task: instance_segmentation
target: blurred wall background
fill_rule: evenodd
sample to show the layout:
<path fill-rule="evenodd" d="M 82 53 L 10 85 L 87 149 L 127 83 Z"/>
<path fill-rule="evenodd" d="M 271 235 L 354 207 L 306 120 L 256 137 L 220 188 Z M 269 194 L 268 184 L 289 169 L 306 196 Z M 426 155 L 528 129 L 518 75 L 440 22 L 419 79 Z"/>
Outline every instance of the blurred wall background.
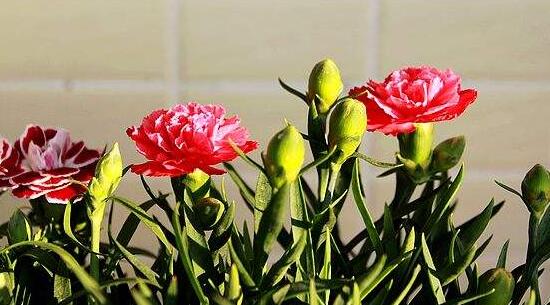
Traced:
<path fill-rule="evenodd" d="M 550 2 L 543 0 L 404 0 L 278 1 L 120 0 L 77 1 L 53 0 L 42 2 L 27 0 L 10 1 L 0 0 L 0 134 L 13 141 L 30 122 L 70 129 L 74 138 L 85 139 L 89 146 L 101 147 L 119 141 L 128 164 L 140 160 L 123 131 L 150 111 L 180 101 L 194 100 L 204 103 L 220 103 L 239 116 L 263 146 L 286 118 L 300 126 L 305 127 L 305 106 L 277 86 L 277 76 L 302 89 L 313 64 L 324 57 L 331 57 L 338 63 L 348 88 L 372 78 L 381 79 L 391 71 L 405 65 L 427 64 L 442 68 L 450 67 L 464 78 L 464 87 L 476 87 L 480 93 L 477 102 L 459 119 L 437 125 L 438 141 L 461 133 L 467 136 L 468 144 L 465 159 L 467 173 L 455 218 L 458 223 L 482 209 L 491 198 L 508 200 L 505 207 L 488 230 L 495 234 L 488 253 L 480 260 L 485 267 L 494 265 L 498 251 L 507 238 L 511 238 L 510 263 L 517 266 L 524 258 L 528 215 L 522 203 L 493 184 L 495 178 L 517 187 L 526 171 L 536 162 L 550 166 L 550 100 Z M 367 190 L 371 209 L 379 213 L 385 201 L 391 200 L 393 184 L 391 179 L 375 179 L 378 170 L 370 169 Z M 395 138 L 369 133 L 362 150 L 380 159 L 391 160 L 396 147 Z M 351 203 L 345 210 L 345 234 L 350 237 L 358 231 L 362 223 Z M 134 199 L 146 199 L 136 177 L 130 175 L 119 192 Z M 0 220 L 6 220 L 14 208 L 25 204 L 5 195 L 0 198 Z M 149 245 L 153 238 L 144 231 L 137 243 Z M 156 188 L 168 190 L 167 183 L 157 180 L 151 181 Z M 547 285 L 543 290 L 547 298 L 550 292 Z M 545 283 L 550 283 L 550 275 L 547 271 Z"/>

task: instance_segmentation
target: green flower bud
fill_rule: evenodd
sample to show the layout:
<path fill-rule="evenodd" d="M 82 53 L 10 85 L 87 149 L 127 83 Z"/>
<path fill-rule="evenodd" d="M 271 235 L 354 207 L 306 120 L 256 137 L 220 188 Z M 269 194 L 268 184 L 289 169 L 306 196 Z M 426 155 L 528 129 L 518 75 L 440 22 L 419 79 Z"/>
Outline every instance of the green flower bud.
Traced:
<path fill-rule="evenodd" d="M 433 123 L 415 123 L 416 130 L 410 133 L 398 135 L 398 139 L 400 151 L 397 157 L 404 166 L 404 168 L 408 175 L 415 183 L 420 184 L 426 181 L 429 177 L 428 168 L 431 162 L 432 155 L 433 133 Z"/>
<path fill-rule="evenodd" d="M 211 197 L 207 197 L 199 200 L 195 203 L 194 208 L 196 214 L 198 218 L 201 223 L 204 230 L 210 230 L 216 225 L 223 215 L 225 208 L 224 204 L 219 200 Z"/>
<path fill-rule="evenodd" d="M 351 98 L 347 98 L 335 106 L 331 114 L 329 122 L 329 132 L 328 136 L 329 146 L 329 150 L 338 149 L 337 159 L 333 162 L 341 164 L 356 151 L 360 144 L 367 127 L 367 117 L 366 108 L 363 103 Z"/>
<path fill-rule="evenodd" d="M 240 300 L 242 295 L 242 291 L 239 277 L 238 268 L 235 264 L 232 264 L 229 275 L 229 280 L 227 284 L 227 289 L 225 294 L 228 299 L 235 302 L 242 303 L 238 300 Z"/>
<path fill-rule="evenodd" d="M 118 143 L 115 143 L 110 151 L 103 156 L 99 161 L 96 167 L 95 175 L 92 179 L 89 186 L 89 194 L 92 199 L 92 204 L 96 204 L 105 200 L 114 193 L 120 182 L 122 176 L 123 166 L 122 159 L 119 148 Z"/>
<path fill-rule="evenodd" d="M 343 88 L 343 84 L 341 79 L 339 70 L 335 63 L 330 59 L 324 59 L 324 60 L 316 64 L 310 74 L 308 86 L 308 97 L 312 102 L 317 94 L 320 99 L 318 106 L 318 112 L 322 114 L 327 113 L 330 108 L 338 98 Z"/>
<path fill-rule="evenodd" d="M 457 165 L 464 151 L 465 147 L 465 140 L 464 136 L 458 136 L 446 140 L 437 145 L 433 152 L 431 165 L 433 170 L 437 172 L 443 172 L 448 170 L 452 168 Z"/>
<path fill-rule="evenodd" d="M 543 213 L 550 200 L 550 174 L 546 168 L 540 164 L 536 164 L 526 175 L 522 182 L 521 188 L 522 190 L 522 196 L 524 201 L 530 210 L 539 213 Z"/>
<path fill-rule="evenodd" d="M 289 124 L 289 125 L 277 133 L 275 135 L 270 141 L 267 148 L 267 151 L 264 155 L 264 164 L 266 168 L 267 174 L 273 187 L 278 189 L 279 188 L 286 183 L 295 181 L 298 175 L 305 158 L 305 152 L 304 141 L 298 129 Z"/>
<path fill-rule="evenodd" d="M 28 241 L 32 239 L 32 230 L 28 220 L 24 213 L 18 209 L 12 214 L 8 223 L 7 232 L 8 241 L 10 245 L 12 245 L 24 241 Z"/>
<path fill-rule="evenodd" d="M 484 273 L 479 279 L 478 293 L 483 293 L 494 289 L 493 293 L 478 300 L 477 304 L 482 305 L 507 305 L 511 300 L 515 285 L 514 279 L 511 273 L 502 268 L 494 268 Z"/>
<path fill-rule="evenodd" d="M 426 168 L 430 161 L 432 152 L 433 136 L 433 123 L 415 123 L 416 130 L 407 134 L 401 134 L 398 136 L 400 152 L 400 155 L 404 158 L 408 159 Z"/>
<path fill-rule="evenodd" d="M 199 199 L 208 196 L 210 189 L 210 176 L 206 173 L 199 169 L 195 169 L 194 171 L 190 173 L 185 175 L 182 179 L 182 183 L 191 191 L 193 199 Z"/>

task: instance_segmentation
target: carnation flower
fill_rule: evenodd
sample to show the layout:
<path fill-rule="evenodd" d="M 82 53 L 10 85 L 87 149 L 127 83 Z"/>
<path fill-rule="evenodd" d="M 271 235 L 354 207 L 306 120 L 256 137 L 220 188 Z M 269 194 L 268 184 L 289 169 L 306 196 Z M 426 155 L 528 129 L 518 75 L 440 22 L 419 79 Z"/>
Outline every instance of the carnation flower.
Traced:
<path fill-rule="evenodd" d="M 245 153 L 249 152 L 257 148 L 257 142 L 248 140 L 249 136 L 248 130 L 241 126 L 237 116 L 225 118 L 225 109 L 218 105 L 202 105 L 191 102 L 185 105 L 180 104 L 168 109 L 157 110 L 144 118 L 140 126 L 133 126 L 127 129 L 127 134 L 135 143 L 138 151 L 150 161 L 144 163 L 133 165 L 131 170 L 135 173 L 148 176 L 164 176 L 175 177 L 187 174 L 199 169 L 210 175 L 225 173 L 222 169 L 213 166 L 236 158 L 237 154 L 230 144 L 230 140 Z"/>
<path fill-rule="evenodd" d="M 84 185 L 88 184 L 94 174 L 96 164 L 102 153 L 98 150 L 87 149 L 83 142 L 72 142 L 68 131 L 61 129 L 44 128 L 34 125 L 29 125 L 21 137 L 15 142 L 14 147 L 18 152 L 21 158 L 21 173 L 9 179 L 13 195 L 20 198 L 34 199 L 44 196 L 49 203 L 65 203 L 86 191 Z"/>
<path fill-rule="evenodd" d="M 468 106 L 475 101 L 477 94 L 476 90 L 472 89 L 461 90 L 461 77 L 449 70 L 442 71 L 431 67 L 408 67 L 391 73 L 384 81 L 380 83 L 372 80 L 363 86 L 357 87 L 350 90 L 349 95 L 363 102 L 367 108 L 368 118 L 368 131 L 378 131 L 388 134 L 395 135 L 403 133 L 409 133 L 415 130 L 415 123 L 426 123 L 453 119 L 463 113 Z"/>
<path fill-rule="evenodd" d="M 20 164 L 20 156 L 18 152 L 6 139 L 0 138 L 0 191 L 13 187 L 9 180 L 13 176 L 19 174 L 22 170 Z"/>

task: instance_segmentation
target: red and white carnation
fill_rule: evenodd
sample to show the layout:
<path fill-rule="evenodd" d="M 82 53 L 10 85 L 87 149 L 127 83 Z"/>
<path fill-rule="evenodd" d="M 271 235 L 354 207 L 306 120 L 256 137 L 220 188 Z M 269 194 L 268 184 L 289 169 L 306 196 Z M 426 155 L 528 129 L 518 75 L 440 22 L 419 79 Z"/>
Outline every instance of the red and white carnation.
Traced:
<path fill-rule="evenodd" d="M 0 191 L 12 188 L 12 183 L 8 180 L 12 177 L 22 172 L 20 156 L 18 152 L 6 139 L 0 138 Z"/>
<path fill-rule="evenodd" d="M 98 150 L 89 149 L 85 147 L 84 142 L 72 142 L 68 131 L 61 129 L 44 128 L 34 125 L 29 125 L 21 137 L 17 140 L 13 146 L 20 158 L 19 164 L 7 169 L 7 172 L 19 171 L 19 173 L 11 176 L 8 180 L 8 187 L 12 189 L 12 194 L 19 198 L 36 199 L 43 196 L 49 203 L 64 203 L 82 194 L 86 191 L 85 187 L 94 175 L 96 165 L 102 153 Z M 7 165 L 17 164 L 11 162 Z"/>

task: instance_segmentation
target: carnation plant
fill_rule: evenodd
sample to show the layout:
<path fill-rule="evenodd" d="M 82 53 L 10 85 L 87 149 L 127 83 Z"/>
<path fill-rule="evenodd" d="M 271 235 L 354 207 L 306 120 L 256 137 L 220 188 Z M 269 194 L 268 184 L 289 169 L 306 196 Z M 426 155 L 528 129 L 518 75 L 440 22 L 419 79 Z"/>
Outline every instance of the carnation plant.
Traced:
<path fill-rule="evenodd" d="M 541 266 L 550 256 L 550 172 L 541 165 L 533 166 L 518 189 L 496 182 L 519 197 L 530 216 L 526 262 L 518 266 L 507 264 L 507 241 L 490 269 L 481 268 L 476 262 L 492 239 L 481 239 L 491 220 L 502 209 L 504 202 L 480 202 L 479 212 L 463 223 L 453 222 L 458 193 L 466 173 L 460 160 L 465 148 L 465 137 L 459 136 L 434 144 L 435 123 L 459 117 L 476 99 L 476 89 L 462 89 L 459 75 L 429 67 L 409 67 L 391 73 L 382 83 L 372 80 L 345 93 L 339 70 L 334 62 L 327 59 L 316 64 L 311 73 L 305 93 L 279 80 L 282 87 L 307 106 L 307 130 L 300 130 L 286 121 L 262 150 L 260 161 L 246 154 L 260 148 L 236 116 L 228 116 L 224 107 L 191 102 L 152 112 L 126 131 L 145 161 L 125 167 L 117 143 L 103 149 L 90 149 L 82 142 L 73 142 L 67 130 L 30 125 L 14 143 L 1 139 L 0 154 L 0 191 L 30 200 L 27 208 L 16 211 L 0 230 L 8 242 L 0 251 L 0 305 L 17 304 L 218 304 L 223 305 L 260 304 L 373 305 L 480 304 L 494 305 L 543 304 L 539 282 Z M 380 179 L 395 179 L 394 199 L 384 205 L 383 215 L 371 214 L 372 206 L 385 203 L 366 201 L 362 163 L 380 169 Z M 383 133 L 396 139 L 396 154 L 382 161 L 372 159 L 361 145 L 366 131 Z M 147 201 L 139 203 L 116 194 L 120 180 L 129 175 L 139 175 Z M 342 237 L 339 229 L 347 224 L 341 213 L 343 205 L 354 205 L 364 224 L 351 239 Z M 144 249 L 131 245 L 138 226 L 146 227 L 155 238 L 155 247 Z M 169 193 L 154 191 L 147 183 L 152 179 L 169 179 L 173 190 Z M 112 230 L 114 205 L 126 208 L 126 217 L 119 231 Z M 240 158 L 258 178 L 251 184 L 232 163 Z M 235 222 L 237 205 L 245 205 L 250 211 L 246 223 Z M 227 193 L 225 182 L 236 184 L 239 194 Z M 161 216 L 150 213 L 153 207 L 163 212 Z M 226 174 L 230 179 L 217 179 Z"/>

